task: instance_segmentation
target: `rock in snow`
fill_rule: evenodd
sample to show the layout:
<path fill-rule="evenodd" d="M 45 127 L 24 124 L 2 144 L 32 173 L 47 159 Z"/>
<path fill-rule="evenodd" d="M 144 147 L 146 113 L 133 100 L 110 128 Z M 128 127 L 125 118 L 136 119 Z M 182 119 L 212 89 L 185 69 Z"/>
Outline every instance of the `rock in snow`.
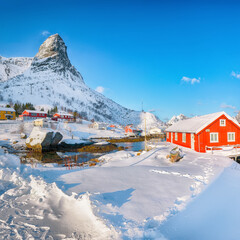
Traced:
<path fill-rule="evenodd" d="M 26 140 L 26 146 L 32 150 L 41 152 L 42 151 L 47 150 L 53 146 L 55 146 L 61 141 L 63 137 L 61 133 L 52 131 L 51 129 L 43 129 L 39 127 L 34 127 L 30 135 Z"/>
<path fill-rule="evenodd" d="M 16 72 L 17 66 L 11 64 L 6 77 L 5 64 L 0 60 L 0 94 L 6 101 L 10 99 L 14 101 L 25 102 L 31 102 L 35 105 L 48 105 L 52 106 L 65 107 L 69 109 L 78 111 L 82 117 L 102 122 L 125 124 L 143 125 L 143 113 L 139 111 L 134 111 L 126 108 L 118 104 L 99 93 L 91 89 L 85 84 L 81 75 L 71 63 L 67 54 L 67 48 L 63 40 L 57 33 L 51 36 L 40 46 L 39 51 L 34 58 L 29 59 L 24 62 L 21 58 L 15 58 L 15 62 L 21 60 L 21 71 Z M 161 126 L 163 123 L 151 113 L 153 121 L 147 123 L 148 125 L 152 124 Z M 4 62 L 9 62 L 11 59 L 4 58 Z"/>

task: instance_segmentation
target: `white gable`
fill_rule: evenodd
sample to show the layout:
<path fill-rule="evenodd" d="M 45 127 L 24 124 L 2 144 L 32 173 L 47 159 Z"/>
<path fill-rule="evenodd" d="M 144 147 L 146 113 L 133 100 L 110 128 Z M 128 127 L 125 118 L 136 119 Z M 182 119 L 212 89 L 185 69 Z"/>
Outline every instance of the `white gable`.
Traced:
<path fill-rule="evenodd" d="M 43 114 L 47 114 L 48 113 L 44 111 L 30 110 L 26 109 L 25 111 L 29 113 Z"/>
<path fill-rule="evenodd" d="M 16 111 L 12 108 L 0 107 L 0 111 L 9 111 L 14 112 Z"/>
<path fill-rule="evenodd" d="M 180 121 L 174 124 L 166 129 L 166 132 L 179 132 L 196 133 L 200 132 L 202 130 L 218 118 L 223 115 L 224 115 L 230 120 L 240 127 L 239 123 L 234 119 L 224 112 L 217 112 L 219 113 L 214 113 L 193 118 Z"/>

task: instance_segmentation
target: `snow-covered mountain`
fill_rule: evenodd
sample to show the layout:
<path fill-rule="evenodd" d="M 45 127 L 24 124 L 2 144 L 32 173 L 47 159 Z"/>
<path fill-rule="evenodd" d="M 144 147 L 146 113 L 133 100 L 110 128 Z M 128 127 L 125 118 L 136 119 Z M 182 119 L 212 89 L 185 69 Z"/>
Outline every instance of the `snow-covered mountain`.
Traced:
<path fill-rule="evenodd" d="M 181 120 L 188 119 L 188 117 L 184 116 L 186 115 L 181 114 L 177 116 L 173 116 L 167 123 L 168 126 L 172 125 L 177 122 Z"/>
<path fill-rule="evenodd" d="M 6 81 L 11 78 L 21 74 L 27 69 L 29 68 L 32 62 L 33 58 L 21 57 L 9 58 L 5 58 L 0 56 L 0 81 Z"/>
<path fill-rule="evenodd" d="M 240 110 L 237 115 L 236 114 L 235 118 L 240 124 Z"/>
<path fill-rule="evenodd" d="M 81 75 L 71 63 L 67 54 L 67 48 L 63 40 L 57 33 L 51 36 L 40 46 L 39 51 L 34 58 L 1 58 L 0 63 L 0 95 L 6 101 L 32 102 L 35 105 L 46 105 L 62 107 L 78 111 L 84 117 L 98 121 L 111 122 L 122 124 L 132 123 L 136 125 L 141 125 L 144 119 L 142 112 L 128 109 L 118 104 L 99 93 L 91 89 L 85 84 Z M 156 125 L 162 125 L 161 121 L 151 113 L 147 113 L 151 116 L 151 121 L 148 121 L 147 125 L 153 124 Z"/>

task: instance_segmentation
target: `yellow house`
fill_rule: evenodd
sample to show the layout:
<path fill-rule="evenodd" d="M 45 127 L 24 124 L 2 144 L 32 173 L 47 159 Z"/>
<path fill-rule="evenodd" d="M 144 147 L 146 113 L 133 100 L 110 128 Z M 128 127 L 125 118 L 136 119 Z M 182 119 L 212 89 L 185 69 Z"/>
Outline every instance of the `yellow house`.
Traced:
<path fill-rule="evenodd" d="M 16 113 L 14 109 L 12 108 L 10 108 L 0 107 L 0 120 L 8 120 L 6 119 L 15 120 L 16 118 Z"/>

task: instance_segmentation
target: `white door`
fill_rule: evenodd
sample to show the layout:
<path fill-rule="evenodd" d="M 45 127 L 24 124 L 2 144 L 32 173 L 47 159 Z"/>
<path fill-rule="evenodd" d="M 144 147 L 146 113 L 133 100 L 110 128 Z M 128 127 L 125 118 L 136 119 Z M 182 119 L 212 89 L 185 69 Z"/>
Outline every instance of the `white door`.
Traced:
<path fill-rule="evenodd" d="M 173 141 L 173 132 L 171 132 L 171 144 Z"/>
<path fill-rule="evenodd" d="M 195 150 L 193 149 L 195 149 L 194 146 L 195 140 L 194 139 L 194 135 L 195 134 L 191 133 L 191 149 Z"/>

